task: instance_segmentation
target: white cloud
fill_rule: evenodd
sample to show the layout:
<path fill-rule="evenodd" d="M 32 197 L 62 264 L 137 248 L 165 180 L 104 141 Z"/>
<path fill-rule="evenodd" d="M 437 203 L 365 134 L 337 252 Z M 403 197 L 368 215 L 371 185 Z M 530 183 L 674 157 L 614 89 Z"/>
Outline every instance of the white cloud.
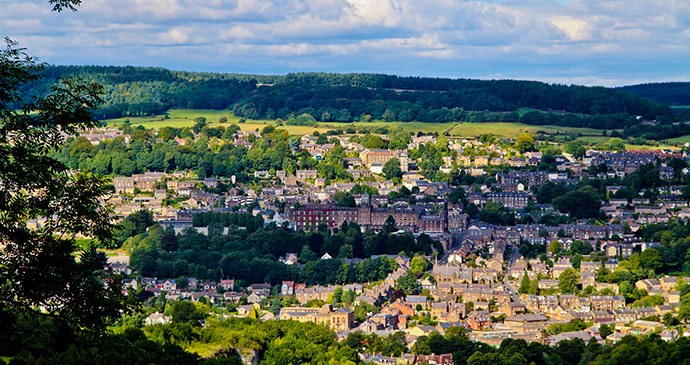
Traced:
<path fill-rule="evenodd" d="M 0 28 L 48 62 L 157 65 L 179 69 L 197 69 L 237 72 L 281 73 L 295 70 L 342 71 L 362 71 L 467 77 L 489 77 L 500 74 L 506 77 L 552 80 L 613 83 L 647 79 L 641 72 L 660 79 L 687 79 L 690 75 L 690 50 L 687 46 L 690 24 L 690 2 L 677 0 L 511 0 L 507 1 L 411 0 L 85 0 L 78 13 L 50 13 L 47 0 L 0 0 Z"/>

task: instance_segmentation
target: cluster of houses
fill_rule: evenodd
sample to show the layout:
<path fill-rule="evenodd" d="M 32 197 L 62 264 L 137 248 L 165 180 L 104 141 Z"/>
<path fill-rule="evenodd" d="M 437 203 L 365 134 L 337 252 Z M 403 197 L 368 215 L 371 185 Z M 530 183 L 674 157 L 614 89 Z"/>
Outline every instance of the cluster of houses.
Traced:
<path fill-rule="evenodd" d="M 342 290 L 352 291 L 356 296 L 351 306 L 333 307 L 329 304 L 314 307 L 308 304 L 315 301 L 326 302 L 331 301 L 338 286 L 307 286 L 288 281 L 273 287 L 269 284 L 253 284 L 240 292 L 235 292 L 234 280 L 224 280 L 217 284 L 212 282 L 198 282 L 192 278 L 185 280 L 187 289 L 178 289 L 175 281 L 143 277 L 139 284 L 155 295 L 165 292 L 167 298 L 197 301 L 204 296 L 212 303 L 229 300 L 238 303 L 248 303 L 238 306 L 237 316 L 249 316 L 254 309 L 262 320 L 293 320 L 327 325 L 338 333 L 339 338 L 344 338 L 354 330 L 383 336 L 403 330 L 411 347 L 419 336 L 427 336 L 434 332 L 442 334 L 451 327 L 461 327 L 469 331 L 471 339 L 495 346 L 499 345 L 503 339 L 509 338 L 553 344 L 562 340 L 575 338 L 604 340 L 597 331 L 600 324 L 615 324 L 616 331 L 606 340 L 618 341 L 626 334 L 660 332 L 664 339 L 671 340 L 690 333 L 666 328 L 656 319 L 677 310 L 681 295 L 676 289 L 679 280 L 690 280 L 667 276 L 657 279 L 640 280 L 635 284 L 636 288 L 661 297 L 664 302 L 651 307 L 637 306 L 632 308 L 614 284 L 596 282 L 595 273 L 602 265 L 609 270 L 615 270 L 618 263 L 614 260 L 605 263 L 582 261 L 579 270 L 581 287 L 593 286 L 595 293 L 581 296 L 559 293 L 557 279 L 563 271 L 574 266 L 566 259 L 557 260 L 553 266 L 544 265 L 541 261 L 517 259 L 511 266 L 498 259 L 478 260 L 479 266 L 474 268 L 461 263 L 435 264 L 429 272 L 417 279 L 423 294 L 404 296 L 391 299 L 396 287 L 397 280 L 409 270 L 410 259 L 398 256 L 395 260 L 399 267 L 382 281 L 373 285 L 366 283 L 341 286 Z M 575 320 L 593 324 L 584 330 L 550 335 L 548 329 L 553 325 L 562 325 Z M 538 279 L 540 294 L 517 294 L 515 287 L 524 275 Z M 264 299 L 271 297 L 292 297 L 297 305 L 282 307 L 277 315 L 270 312 Z M 367 314 L 365 320 L 355 321 L 353 307 L 365 304 L 376 310 Z M 147 319 L 147 324 L 165 323 L 166 317 L 156 312 Z"/>
<path fill-rule="evenodd" d="M 286 281 L 278 286 L 258 282 L 240 290 L 232 279 L 203 283 L 189 277 L 182 286 L 177 280 L 148 278 L 128 281 L 127 285 L 174 300 L 238 303 L 237 316 L 259 315 L 262 320 L 279 319 L 324 324 L 336 331 L 341 339 L 353 331 L 385 335 L 404 330 L 409 346 L 421 336 L 459 326 L 469 330 L 471 339 L 495 346 L 507 338 L 553 343 L 573 338 L 604 340 L 598 331 L 600 324 L 616 324 L 616 330 L 606 341 L 619 341 L 624 335 L 660 332 L 666 341 L 690 332 L 679 333 L 654 319 L 676 311 L 681 300 L 676 277 L 640 280 L 634 286 L 664 301 L 651 307 L 631 306 L 615 285 L 596 281 L 599 270 L 615 271 L 620 259 L 661 244 L 637 240 L 634 234 L 645 224 L 690 217 L 690 206 L 682 197 L 683 186 L 663 186 L 654 202 L 640 196 L 630 200 L 614 198 L 621 186 L 606 186 L 607 199 L 600 208 L 610 219 L 602 222 L 579 221 L 561 225 L 525 224 L 498 226 L 479 222 L 468 215 L 463 204 L 449 202 L 454 186 L 425 179 L 408 150 L 429 143 L 437 143 L 435 136 L 413 136 L 407 150 L 369 149 L 341 134 L 325 144 L 318 144 L 315 137 L 302 135 L 299 147 L 320 161 L 337 142 L 350 153 L 343 163 L 354 182 L 326 182 L 316 170 L 276 171 L 253 171 L 253 178 L 262 185 L 260 190 L 237 185 L 235 179 L 198 178 L 190 172 L 153 172 L 113 178 L 115 193 L 110 199 L 121 218 L 138 210 L 149 210 L 159 223 L 178 232 L 191 228 L 208 235 L 208 227 L 192 227 L 193 216 L 199 212 L 232 210 L 252 205 L 251 214 L 262 216 L 267 224 L 272 222 L 293 229 L 338 228 L 345 222 L 355 222 L 363 229 L 380 230 L 392 216 L 398 228 L 416 234 L 426 233 L 442 242 L 448 254 L 418 281 L 422 294 L 400 296 L 396 281 L 410 269 L 410 258 L 394 257 L 399 267 L 379 283 L 359 283 L 340 287 L 355 294 L 353 305 L 329 305 L 338 286 L 312 286 Z M 672 156 L 688 161 L 688 157 L 668 151 L 641 151 L 605 152 L 590 150 L 580 159 L 565 153 L 555 157 L 556 172 L 536 171 L 543 157 L 540 152 L 518 153 L 513 149 L 475 140 L 451 139 L 440 172 L 463 171 L 472 176 L 492 175 L 494 183 L 463 186 L 469 202 L 481 210 L 492 201 L 514 211 L 517 219 L 523 217 L 527 206 L 556 215 L 560 214 L 548 204 L 538 204 L 534 191 L 547 182 L 573 184 L 585 177 L 626 177 L 648 162 L 658 164 L 659 179 L 674 179 L 676 171 L 661 160 Z M 524 241 L 548 247 L 554 240 L 566 252 L 577 241 L 589 245 L 602 261 L 585 256 L 578 267 L 580 289 L 592 287 L 592 294 L 578 296 L 559 292 L 559 275 L 573 266 L 569 258 L 558 259 L 547 251 L 551 263 L 516 256 L 517 245 Z M 356 206 L 339 206 L 333 199 L 334 193 L 351 191 L 358 184 L 377 190 L 375 194 L 352 194 Z M 583 330 L 550 335 L 549 328 L 577 320 L 594 324 Z M 397 158 L 403 175 L 398 183 L 384 178 L 383 165 Z M 252 141 L 262 136 L 255 131 L 238 131 L 232 143 L 252 148 Z M 518 293 L 516 288 L 525 275 L 539 283 L 537 294 Z M 268 310 L 268 298 L 291 297 L 294 305 L 282 307 L 278 314 Z M 374 310 L 356 322 L 353 307 L 366 305 Z M 147 317 L 147 324 L 163 323 L 168 319 L 160 313 Z M 391 360 L 377 355 L 364 355 L 363 361 L 384 363 Z M 222 182 L 231 187 L 223 194 L 210 192 Z M 280 259 L 287 264 L 297 264 L 296 253 Z M 407 196 L 393 199 L 389 193 L 404 191 Z M 127 270 L 126 264 L 112 264 L 119 270 Z M 325 302 L 322 306 L 309 306 L 316 301 Z M 40 227 L 40 219 L 28 223 Z M 436 363 L 447 363 L 441 356 Z M 607 168 L 589 169 L 603 164 Z"/>
<path fill-rule="evenodd" d="M 333 229 L 345 221 L 355 221 L 364 229 L 379 229 L 390 215 L 401 229 L 422 233 L 434 233 L 451 246 L 458 243 L 453 234 L 467 230 L 470 222 L 461 204 L 448 204 L 448 198 L 453 189 L 448 183 L 429 181 L 419 172 L 418 161 L 409 157 L 409 149 L 439 141 L 436 136 L 412 136 L 407 150 L 368 149 L 344 134 L 330 137 L 330 142 L 337 142 L 351 154 L 343 161 L 354 182 L 326 182 L 316 170 L 276 171 L 253 171 L 254 178 L 263 183 L 260 191 L 250 188 L 241 189 L 233 178 L 221 181 L 232 188 L 221 194 L 209 192 L 209 188 L 216 188 L 221 180 L 213 177 L 199 179 L 189 171 L 163 172 L 148 172 L 131 176 L 115 176 L 112 182 L 116 192 L 109 200 L 118 215 L 124 217 L 138 210 L 149 210 L 158 221 L 166 221 L 178 228 L 188 228 L 190 219 L 180 218 L 180 210 L 190 212 L 246 206 L 256 202 L 255 214 L 260 214 L 279 224 L 287 224 L 294 229 L 310 229 L 323 222 Z M 481 209 L 489 202 L 499 203 L 508 209 L 520 210 L 532 204 L 544 211 L 554 211 L 550 206 L 537 203 L 533 191 L 547 182 L 574 183 L 591 174 L 589 166 L 607 165 L 606 172 L 596 172 L 597 177 L 623 177 L 633 172 L 642 165 L 668 157 L 689 158 L 669 151 L 634 151 L 612 152 L 589 150 L 579 159 L 565 153 L 554 157 L 557 172 L 526 170 L 521 167 L 538 166 L 543 156 L 540 152 L 518 153 L 510 147 L 473 140 L 451 138 L 448 145 L 449 154 L 443 157 L 442 172 L 454 168 L 476 176 L 488 174 L 492 165 L 509 167 L 494 174 L 495 184 L 463 187 L 468 194 L 468 201 Z M 661 188 L 655 203 L 643 198 L 629 200 L 612 198 L 623 187 L 609 186 L 606 193 L 611 197 L 601 208 L 611 219 L 630 226 L 630 234 L 646 223 L 662 222 L 675 217 L 688 218 L 690 209 L 682 198 L 681 185 Z M 378 194 L 354 194 L 357 207 L 339 207 L 332 198 L 336 192 L 349 191 L 358 184 L 373 188 Z M 323 158 L 334 143 L 318 144 L 315 136 L 301 136 L 299 147 L 318 160 Z M 399 183 L 383 178 L 382 166 L 392 159 L 398 159 L 403 176 Z M 261 138 L 261 134 L 254 131 L 237 131 L 233 143 L 251 148 L 253 140 Z M 95 142 L 122 131 L 97 130 L 86 134 Z M 390 199 L 388 193 L 400 191 L 404 187 L 413 192 L 414 200 L 408 198 Z M 674 170 L 662 162 L 658 169 L 661 179 L 673 178 Z M 602 232 L 592 232 L 584 235 L 599 240 Z M 284 213 L 278 213 L 283 205 L 289 207 Z M 41 221 L 31 222 L 39 227 Z M 380 135 L 384 141 L 388 136 Z"/>

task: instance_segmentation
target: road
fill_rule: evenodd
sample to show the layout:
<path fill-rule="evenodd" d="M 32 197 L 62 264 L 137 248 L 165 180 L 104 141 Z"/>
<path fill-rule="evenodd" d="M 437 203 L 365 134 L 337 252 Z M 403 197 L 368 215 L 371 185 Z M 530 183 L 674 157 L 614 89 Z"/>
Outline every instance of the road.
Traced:
<path fill-rule="evenodd" d="M 519 251 L 517 246 L 511 245 L 511 254 L 507 262 L 506 269 L 506 273 L 504 276 L 503 284 L 504 283 L 506 288 L 509 292 L 513 301 L 519 301 L 519 294 L 517 288 L 508 280 L 509 276 L 508 274 L 513 264 L 520 258 Z"/>
<path fill-rule="evenodd" d="M 459 243 L 450 248 L 451 249 L 444 252 L 444 254 L 439 257 L 438 258 L 438 264 L 440 265 L 444 265 L 448 263 L 448 259 L 451 254 L 456 253 L 459 247 Z M 463 241 L 465 236 L 465 232 L 463 232 L 458 234 L 458 235 L 455 239 L 456 242 L 461 242 Z"/>

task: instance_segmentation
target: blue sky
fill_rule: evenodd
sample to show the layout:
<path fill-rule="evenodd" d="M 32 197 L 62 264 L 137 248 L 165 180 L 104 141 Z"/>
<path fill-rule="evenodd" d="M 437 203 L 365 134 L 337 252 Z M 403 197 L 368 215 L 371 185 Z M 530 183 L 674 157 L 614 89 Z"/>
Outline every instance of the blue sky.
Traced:
<path fill-rule="evenodd" d="M 533 79 L 550 82 L 613 86 L 654 81 L 690 81 L 690 2 L 674 0 L 566 0 L 496 0 L 492 1 L 422 0 L 85 0 L 78 13 L 51 13 L 48 0 L 0 0 L 0 35 L 13 38 L 42 60 L 53 64 L 81 64 L 159 66 L 179 70 L 274 74 L 303 71 L 334 72 L 371 72 L 404 75 L 452 77 Z"/>

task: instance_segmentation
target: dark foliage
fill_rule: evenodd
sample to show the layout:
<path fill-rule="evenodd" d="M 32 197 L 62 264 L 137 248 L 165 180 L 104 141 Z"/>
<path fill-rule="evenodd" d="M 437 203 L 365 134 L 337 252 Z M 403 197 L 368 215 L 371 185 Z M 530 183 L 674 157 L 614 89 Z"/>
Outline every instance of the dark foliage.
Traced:
<path fill-rule="evenodd" d="M 87 173 L 71 173 L 69 168 L 50 156 L 63 141 L 61 132 L 74 133 L 76 129 L 92 127 L 97 124 L 89 112 L 99 105 L 101 87 L 77 78 L 68 78 L 53 86 L 50 93 L 29 103 L 22 104 L 17 89 L 26 82 L 40 80 L 44 65 L 38 64 L 13 42 L 6 40 L 8 46 L 0 51 L 0 179 L 0 239 L 3 245 L 0 255 L 0 305 L 11 310 L 37 314 L 36 308 L 43 307 L 42 315 L 55 317 L 76 330 L 102 331 L 110 320 L 119 317 L 126 308 L 120 279 L 115 275 L 103 271 L 106 256 L 97 252 L 94 245 L 79 249 L 74 238 L 78 235 L 90 237 L 107 247 L 112 241 L 112 225 L 110 221 L 110 210 L 101 206 L 100 200 L 109 193 L 103 178 Z M 30 228 L 27 221 L 45 216 L 45 222 L 35 229 Z M 21 109 L 9 107 L 18 103 Z"/>
<path fill-rule="evenodd" d="M 642 97 L 654 100 L 671 105 L 690 105 L 690 83 L 686 82 L 667 82 L 665 83 L 651 83 L 627 86 L 616 88 L 619 90 Z"/>
<path fill-rule="evenodd" d="M 90 80 L 97 81 L 105 86 L 105 106 L 95 114 L 100 118 L 111 118 L 132 115 L 148 115 L 161 114 L 170 107 L 223 109 L 231 107 L 238 116 L 255 119 L 264 118 L 295 119 L 289 124 L 299 124 L 297 116 L 310 115 L 313 120 L 327 122 L 345 122 L 367 118 L 406 121 L 439 122 L 462 121 L 487 121 L 522 122 L 530 124 L 551 124 L 600 128 L 619 128 L 634 124 L 635 120 L 629 116 L 641 115 L 647 118 L 671 114 L 670 109 L 663 104 L 602 87 L 568 86 L 529 81 L 456 79 L 405 77 L 375 74 L 337 74 L 315 73 L 288 74 L 284 76 L 269 76 L 176 72 L 158 68 L 83 66 L 57 66 L 48 68 L 48 78 L 24 88 L 24 95 L 43 95 L 58 78 L 68 75 L 80 75 Z M 528 113 L 519 118 L 516 110 L 523 107 L 551 111 L 563 111 L 569 113 Z"/>

